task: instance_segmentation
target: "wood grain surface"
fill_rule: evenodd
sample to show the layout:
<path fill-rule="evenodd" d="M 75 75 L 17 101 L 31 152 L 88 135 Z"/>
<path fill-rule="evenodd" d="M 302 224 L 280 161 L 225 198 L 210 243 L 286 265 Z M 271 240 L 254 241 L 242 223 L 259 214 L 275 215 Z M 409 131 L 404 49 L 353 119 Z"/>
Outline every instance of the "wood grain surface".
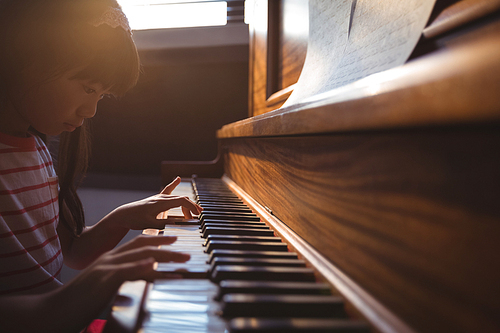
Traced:
<path fill-rule="evenodd" d="M 423 36 L 427 38 L 431 38 L 444 33 L 478 19 L 493 13 L 499 9 L 500 9 L 500 0 L 465 0 L 461 1 L 453 0 L 441 0 L 436 3 L 435 9 L 428 25 L 423 32 Z"/>
<path fill-rule="evenodd" d="M 478 34 L 480 38 L 471 40 L 413 61 L 403 66 L 383 72 L 316 97 L 302 103 L 279 109 L 223 126 L 216 134 L 220 138 L 258 136 L 291 135 L 345 131 L 410 127 L 414 126 L 496 121 L 500 118 L 500 21 Z"/>
<path fill-rule="evenodd" d="M 265 113 L 278 108 L 284 103 L 290 92 L 286 90 L 298 80 L 305 58 L 307 50 L 308 26 L 308 2 L 301 0 L 260 0 L 254 2 L 253 17 L 249 25 L 250 48 L 249 67 L 249 117 Z M 284 89 L 286 93 L 279 93 Z"/>
<path fill-rule="evenodd" d="M 499 126 L 480 126 L 417 129 L 402 131 L 366 132 L 294 137 L 238 139 L 224 140 L 228 151 L 225 161 L 226 174 L 259 203 L 272 209 L 273 214 L 301 236 L 364 288 L 419 332 L 495 332 L 500 328 L 500 268 L 500 173 L 500 135 Z"/>

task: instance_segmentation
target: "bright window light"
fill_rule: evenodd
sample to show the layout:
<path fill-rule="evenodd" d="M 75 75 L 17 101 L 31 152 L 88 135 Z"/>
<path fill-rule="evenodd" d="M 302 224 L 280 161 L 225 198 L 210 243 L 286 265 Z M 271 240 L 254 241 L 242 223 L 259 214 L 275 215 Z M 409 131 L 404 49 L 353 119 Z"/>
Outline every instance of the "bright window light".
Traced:
<path fill-rule="evenodd" d="M 118 0 L 129 21 L 132 30 L 141 30 L 171 28 L 211 26 L 221 26 L 227 24 L 227 2 L 223 1 L 209 2 L 191 2 L 176 1 L 172 4 L 165 0 L 159 0 L 153 1 L 149 0 Z"/>

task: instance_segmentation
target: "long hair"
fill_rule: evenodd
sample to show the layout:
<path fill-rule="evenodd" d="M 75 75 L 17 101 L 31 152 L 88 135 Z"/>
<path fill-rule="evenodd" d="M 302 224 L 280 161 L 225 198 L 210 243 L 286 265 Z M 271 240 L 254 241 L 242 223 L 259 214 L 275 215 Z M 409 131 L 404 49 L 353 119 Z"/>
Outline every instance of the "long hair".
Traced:
<path fill-rule="evenodd" d="M 44 83 L 57 78 L 71 70 L 77 70 L 72 79 L 84 79 L 99 83 L 113 95 L 121 96 L 136 84 L 140 70 L 139 57 L 130 33 L 120 27 L 114 28 L 106 24 L 95 26 L 89 23 L 101 17 L 109 7 L 120 8 L 115 0 L 0 0 L 0 86 L 4 96 L 9 94 L 9 89 L 30 89 Z M 70 133 L 65 132 L 60 135 L 59 152 L 55 162 L 60 184 L 59 202 L 60 210 L 60 221 L 77 236 L 81 233 L 85 225 L 82 203 L 78 197 L 76 190 L 87 169 L 90 143 L 88 136 L 87 121 L 83 126 Z"/>

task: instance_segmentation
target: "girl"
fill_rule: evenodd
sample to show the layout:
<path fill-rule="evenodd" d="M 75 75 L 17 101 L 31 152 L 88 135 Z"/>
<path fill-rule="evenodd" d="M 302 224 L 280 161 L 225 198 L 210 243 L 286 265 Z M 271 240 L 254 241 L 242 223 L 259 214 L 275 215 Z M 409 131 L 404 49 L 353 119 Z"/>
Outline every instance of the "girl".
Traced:
<path fill-rule="evenodd" d="M 171 196 L 171 191 L 179 184 L 179 178 L 165 188 L 159 195 L 119 207 L 92 227 L 85 227 L 82 205 L 76 193 L 76 187 L 85 171 L 87 156 L 86 124 L 95 114 L 98 101 L 108 94 L 120 96 L 136 84 L 140 67 L 137 53 L 126 18 L 114 0 L 0 0 L 0 304 L 0 325 L 2 331 L 49 332 L 78 332 L 101 312 L 123 281 L 141 279 L 151 280 L 160 277 L 153 269 L 154 261 L 186 261 L 190 256 L 159 249 L 159 245 L 173 243 L 175 239 L 168 237 L 139 237 L 120 247 L 112 249 L 130 229 L 162 228 L 161 220 L 156 219 L 157 213 L 180 205 L 187 219 L 200 212 L 201 208 L 187 198 Z M 64 286 L 58 280 L 63 261 L 70 267 L 83 270 L 80 275 Z M 47 137 L 60 135 L 58 158 L 53 162 L 45 144 Z"/>

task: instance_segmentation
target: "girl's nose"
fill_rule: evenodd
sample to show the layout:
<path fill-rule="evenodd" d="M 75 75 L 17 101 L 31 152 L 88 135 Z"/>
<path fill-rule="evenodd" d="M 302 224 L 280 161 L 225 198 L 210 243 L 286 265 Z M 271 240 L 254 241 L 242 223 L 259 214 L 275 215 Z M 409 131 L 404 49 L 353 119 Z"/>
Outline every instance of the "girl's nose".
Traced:
<path fill-rule="evenodd" d="M 78 115 L 84 118 L 91 118 L 95 116 L 97 110 L 97 106 L 100 99 L 98 100 L 89 101 L 88 103 L 87 103 L 81 106 L 78 111 Z"/>

